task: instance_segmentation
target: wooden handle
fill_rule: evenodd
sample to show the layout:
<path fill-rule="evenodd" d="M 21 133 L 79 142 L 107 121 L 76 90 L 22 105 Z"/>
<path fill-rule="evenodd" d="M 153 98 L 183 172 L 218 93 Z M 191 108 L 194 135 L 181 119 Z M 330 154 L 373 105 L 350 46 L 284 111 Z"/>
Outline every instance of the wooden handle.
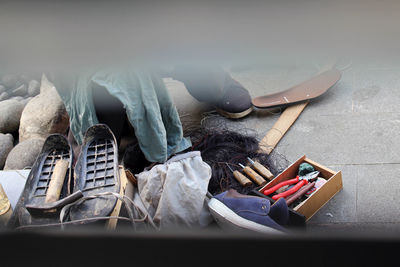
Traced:
<path fill-rule="evenodd" d="M 255 183 L 261 186 L 265 185 L 267 183 L 265 179 L 263 178 L 253 170 L 250 167 L 246 166 L 243 170 Z"/>
<path fill-rule="evenodd" d="M 275 147 L 291 126 L 296 120 L 304 109 L 309 101 L 301 103 L 291 106 L 287 107 L 280 116 L 276 123 L 273 126 L 267 133 L 261 141 L 260 146 L 261 152 L 265 153 L 270 154 Z"/>
<path fill-rule="evenodd" d="M 0 228 L 6 226 L 8 222 L 11 217 L 13 211 L 11 205 L 11 204 L 1 184 L 0 185 Z"/>
<path fill-rule="evenodd" d="M 48 189 L 46 194 L 45 203 L 49 203 L 57 201 L 59 199 L 64 182 L 66 174 L 68 169 L 69 161 L 65 160 L 59 160 L 55 165 L 51 178 Z"/>
<path fill-rule="evenodd" d="M 274 177 L 274 175 L 265 167 L 258 162 L 254 162 L 253 166 L 261 175 L 269 180 L 272 180 Z"/>
<path fill-rule="evenodd" d="M 295 200 L 302 196 L 308 191 L 315 186 L 315 181 L 304 186 L 295 193 L 287 197 L 286 201 L 287 205 L 288 205 L 292 204 Z"/>
<path fill-rule="evenodd" d="M 238 171 L 234 171 L 233 174 L 237 181 L 243 186 L 248 186 L 252 184 L 252 183 L 248 178 Z"/>

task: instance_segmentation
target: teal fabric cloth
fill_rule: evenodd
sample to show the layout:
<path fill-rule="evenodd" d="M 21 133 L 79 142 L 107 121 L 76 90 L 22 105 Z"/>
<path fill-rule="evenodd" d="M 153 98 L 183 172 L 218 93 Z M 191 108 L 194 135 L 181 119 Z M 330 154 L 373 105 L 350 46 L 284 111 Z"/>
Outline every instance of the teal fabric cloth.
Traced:
<path fill-rule="evenodd" d="M 96 88 L 103 87 L 112 95 L 119 99 L 125 108 L 127 116 L 134 129 L 139 145 L 147 160 L 151 162 L 164 162 L 172 155 L 182 151 L 191 146 L 190 139 L 183 137 L 183 131 L 177 110 L 161 78 L 153 73 L 145 71 L 136 70 L 126 71 L 114 71 L 99 71 L 66 78 L 64 75 L 64 81 L 59 81 L 56 87 L 65 105 L 70 118 L 70 128 L 77 142 L 81 144 L 86 130 L 91 126 L 98 123 L 93 102 L 93 98 Z"/>

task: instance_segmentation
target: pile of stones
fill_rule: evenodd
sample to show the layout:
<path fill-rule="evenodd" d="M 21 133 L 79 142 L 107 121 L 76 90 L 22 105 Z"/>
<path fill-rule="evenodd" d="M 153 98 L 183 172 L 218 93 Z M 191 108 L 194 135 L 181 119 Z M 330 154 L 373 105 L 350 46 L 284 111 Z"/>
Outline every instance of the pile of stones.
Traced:
<path fill-rule="evenodd" d="M 64 105 L 53 84 L 43 74 L 40 80 L 23 75 L 5 74 L 0 77 L 0 169 L 9 170 L 23 169 L 31 167 L 36 159 L 41 150 L 43 144 L 48 135 L 55 133 L 66 133 L 69 125 L 69 119 Z"/>

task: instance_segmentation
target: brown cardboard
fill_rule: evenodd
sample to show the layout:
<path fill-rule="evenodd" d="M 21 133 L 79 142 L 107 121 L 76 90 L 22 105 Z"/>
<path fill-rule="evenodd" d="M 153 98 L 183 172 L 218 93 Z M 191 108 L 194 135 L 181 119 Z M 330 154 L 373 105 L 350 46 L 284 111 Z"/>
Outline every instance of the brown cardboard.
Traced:
<path fill-rule="evenodd" d="M 313 194 L 307 199 L 294 208 L 293 210 L 299 212 L 305 216 L 307 221 L 321 208 L 338 192 L 342 189 L 342 176 L 341 171 L 336 172 L 324 166 L 309 159 L 304 155 L 286 169 L 281 173 L 274 179 L 261 188 L 259 191 L 262 192 L 283 181 L 290 179 L 295 178 L 297 174 L 300 163 L 306 162 L 312 165 L 316 170 L 320 172 L 320 177 L 324 178 L 328 181 Z"/>

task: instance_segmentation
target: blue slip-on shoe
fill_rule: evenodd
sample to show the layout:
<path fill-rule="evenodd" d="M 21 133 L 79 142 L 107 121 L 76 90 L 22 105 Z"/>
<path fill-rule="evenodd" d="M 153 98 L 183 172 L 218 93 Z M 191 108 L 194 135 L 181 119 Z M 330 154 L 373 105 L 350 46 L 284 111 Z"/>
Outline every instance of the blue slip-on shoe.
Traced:
<path fill-rule="evenodd" d="M 231 189 L 213 197 L 208 203 L 209 209 L 211 213 L 219 225 L 223 228 L 236 228 L 246 229 L 254 231 L 273 234 L 277 234 L 285 232 L 287 230 L 281 225 L 285 225 L 288 222 L 289 214 L 288 208 L 286 204 L 285 199 L 281 198 L 272 205 L 268 199 L 260 197 L 239 194 L 236 190 Z"/>

